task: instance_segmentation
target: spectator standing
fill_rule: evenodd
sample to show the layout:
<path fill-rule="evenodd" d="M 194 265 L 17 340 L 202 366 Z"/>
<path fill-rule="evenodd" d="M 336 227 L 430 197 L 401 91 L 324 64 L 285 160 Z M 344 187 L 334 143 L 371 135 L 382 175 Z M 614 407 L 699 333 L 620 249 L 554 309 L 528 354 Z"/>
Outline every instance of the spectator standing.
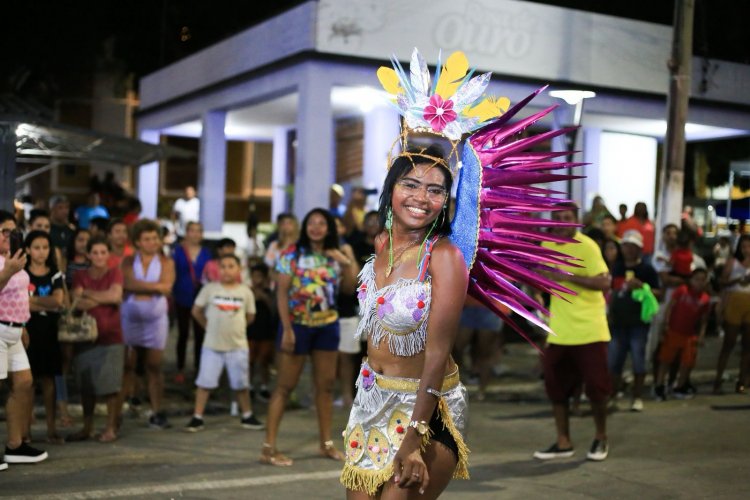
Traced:
<path fill-rule="evenodd" d="M 741 235 L 734 256 L 728 260 L 723 271 L 720 281 L 725 290 L 725 303 L 723 307 L 725 333 L 717 365 L 717 370 L 713 390 L 715 394 L 720 394 L 724 371 L 739 336 L 741 336 L 742 348 L 739 374 L 735 387 L 735 392 L 744 394 L 750 381 L 750 330 L 750 235 Z"/>
<path fill-rule="evenodd" d="M 109 263 L 110 267 L 120 267 L 124 257 L 133 255 L 134 251 L 128 240 L 128 227 L 123 219 L 115 218 L 110 221 L 107 228 L 107 237 L 110 247 L 110 257 Z"/>
<path fill-rule="evenodd" d="M 607 216 L 613 217 L 611 213 L 606 206 L 604 199 L 598 195 L 593 198 L 591 208 L 585 216 L 582 221 L 585 227 L 589 228 L 593 227 L 601 229 L 603 219 Z"/>
<path fill-rule="evenodd" d="M 105 429 L 96 437 L 99 442 L 110 442 L 117 439 L 122 401 L 121 392 L 125 355 L 120 314 L 120 308 L 123 292 L 123 275 L 120 267 L 109 267 L 109 247 L 105 238 L 94 238 L 89 241 L 87 247 L 89 260 L 91 265 L 88 269 L 78 271 L 74 278 L 73 298 L 77 300 L 76 307 L 92 316 L 96 321 L 98 333 L 97 339 L 93 343 L 77 344 L 75 355 L 75 370 L 81 392 L 83 412 L 83 429 L 67 437 L 66 441 L 81 441 L 93 438 L 94 424 L 94 411 L 97 398 L 103 399 L 107 408 L 107 419 Z"/>
<path fill-rule="evenodd" d="M 202 245 L 203 235 L 202 225 L 197 222 L 187 222 L 185 236 L 181 243 L 175 246 L 172 253 L 175 269 L 175 278 L 173 290 L 178 330 L 178 338 L 176 346 L 177 362 L 177 373 L 175 377 L 175 382 L 181 384 L 185 382 L 184 370 L 186 362 L 187 346 L 190 336 L 190 328 L 192 323 L 193 337 L 193 365 L 195 372 L 199 370 L 204 333 L 200 321 L 194 319 L 191 313 L 194 301 L 201 288 L 201 281 L 206 263 L 211 260 L 210 250 Z"/>
<path fill-rule="evenodd" d="M 695 365 L 698 345 L 702 344 L 704 338 L 710 307 L 710 296 L 705 292 L 708 281 L 708 273 L 706 269 L 698 268 L 692 272 L 687 285 L 682 285 L 675 290 L 665 312 L 664 335 L 659 353 L 660 362 L 657 377 L 655 383 L 655 399 L 662 401 L 666 400 L 665 378 L 670 367 L 679 356 L 680 361 L 677 387 L 674 391 L 674 396 L 681 399 L 693 397 L 694 389 L 688 385 L 690 373 Z"/>
<path fill-rule="evenodd" d="M 254 321 L 247 326 L 247 336 L 250 348 L 250 376 L 251 398 L 254 394 L 253 381 L 256 377 L 260 377 L 260 385 L 257 395 L 260 400 L 266 402 L 270 399 L 271 395 L 269 391 L 270 379 L 270 371 L 274 358 L 275 351 L 274 342 L 279 325 L 279 321 L 275 295 L 270 286 L 270 270 L 263 262 L 251 267 L 250 272 L 251 285 L 255 301 L 256 316 Z"/>
<path fill-rule="evenodd" d="M 78 227 L 88 230 L 91 219 L 98 217 L 108 219 L 110 215 L 106 207 L 101 204 L 99 193 L 93 192 L 88 196 L 87 204 L 78 207 L 75 212 L 75 216 L 78 223 Z"/>
<path fill-rule="evenodd" d="M 622 232 L 621 227 L 625 222 L 628 218 L 627 214 L 628 212 L 628 208 L 626 204 L 622 203 L 623 204 L 619 204 L 618 209 L 619 218 L 617 222 L 617 230 L 618 234 Z"/>
<path fill-rule="evenodd" d="M 248 269 L 256 264 L 263 262 L 265 251 L 262 235 L 258 231 L 258 221 L 255 213 L 252 211 L 248 218 L 246 229 L 246 233 L 248 238 L 245 252 L 246 264 Z"/>
<path fill-rule="evenodd" d="M 550 273 L 550 277 L 560 282 L 577 294 L 562 298 L 552 295 L 550 327 L 557 335 L 549 337 L 543 359 L 545 388 L 552 403 L 557 435 L 557 441 L 546 449 L 535 452 L 534 457 L 541 460 L 569 457 L 575 453 L 570 434 L 569 415 L 569 400 L 578 384 L 583 381 L 586 393 L 591 403 L 596 429 L 594 438 L 587 454 L 589 460 L 600 461 L 606 459 L 609 450 L 606 431 L 607 403 L 611 387 L 607 364 L 607 351 L 610 334 L 606 318 L 604 292 L 608 291 L 611 285 L 610 275 L 599 248 L 592 240 L 573 227 L 553 228 L 555 235 L 575 240 L 568 243 L 543 242 L 543 246 L 549 247 L 578 259 L 577 264 L 581 267 L 566 267 L 561 269 L 572 274 Z M 578 222 L 578 207 L 572 204 L 552 213 L 554 220 L 572 224 Z"/>
<path fill-rule="evenodd" d="M 367 190 L 363 187 L 360 186 L 352 188 L 346 210 L 343 217 L 343 222 L 346 229 L 347 236 L 355 231 L 363 231 L 364 215 L 365 217 L 367 198 Z"/>
<path fill-rule="evenodd" d="M 277 216 L 276 224 L 277 228 L 276 238 L 267 245 L 267 249 L 264 260 L 265 264 L 272 270 L 276 268 L 281 253 L 295 243 L 299 237 L 299 225 L 296 216 L 290 213 L 282 213 Z"/>
<path fill-rule="evenodd" d="M 634 378 L 631 396 L 630 410 L 638 412 L 643 410 L 642 394 L 646 372 L 646 349 L 650 323 L 653 316 L 659 310 L 656 296 L 660 295 L 658 275 L 651 265 L 642 261 L 641 256 L 643 241 L 641 234 L 635 230 L 625 231 L 621 243 L 622 261 L 614 266 L 612 273 L 612 293 L 609 311 L 611 334 L 611 341 L 609 347 L 609 369 L 612 376 L 614 394 L 620 389 L 623 371 L 628 352 L 631 356 Z"/>
<path fill-rule="evenodd" d="M 619 240 L 617 236 L 617 222 L 614 216 L 610 214 L 605 214 L 602 218 L 600 228 L 604 236 L 605 240 L 611 239 L 612 240 Z"/>
<path fill-rule="evenodd" d="M 7 469 L 7 463 L 33 463 L 45 460 L 48 456 L 47 452 L 32 447 L 23 440 L 23 433 L 31 416 L 29 410 L 33 400 L 33 378 L 24 344 L 28 339 L 24 326 L 30 317 L 28 287 L 30 282 L 28 273 L 24 269 L 27 258 L 21 249 L 10 256 L 10 241 L 13 231 L 17 229 L 14 215 L 5 211 L 0 211 L 0 381 L 9 379 L 10 390 L 6 402 L 6 415 L 7 437 L 4 460 L 0 460 L 0 470 Z"/>
<path fill-rule="evenodd" d="M 251 290 L 245 285 L 236 283 L 241 269 L 240 260 L 234 255 L 226 255 L 220 259 L 220 282 L 210 283 L 203 288 L 195 299 L 192 311 L 195 319 L 206 330 L 206 338 L 201 353 L 200 369 L 196 381 L 196 397 L 193 415 L 185 430 L 195 432 L 204 428 L 203 414 L 211 391 L 217 388 L 222 371 L 226 369 L 231 389 L 235 392 L 242 414 L 241 425 L 245 428 L 260 430 L 264 425 L 253 415 L 249 393 L 249 348 L 246 335 L 246 327 L 255 319 L 255 302 Z"/>
<path fill-rule="evenodd" d="M 63 253 L 67 251 L 69 244 L 74 235 L 74 226 L 69 222 L 70 208 L 70 204 L 66 197 L 62 195 L 55 195 L 50 198 L 49 205 L 51 226 L 49 231 L 53 246 L 59 249 Z"/>
<path fill-rule="evenodd" d="M 33 377 L 42 390 L 47 428 L 47 442 L 54 444 L 62 444 L 63 440 L 56 432 L 56 400 L 55 377 L 62 375 L 62 358 L 61 347 L 57 337 L 59 312 L 64 302 L 63 274 L 58 271 L 49 234 L 42 231 L 32 231 L 27 236 L 24 245 L 28 257 L 26 268 L 30 278 L 29 291 L 29 303 L 31 316 L 26 326 L 29 336 L 28 355 Z M 30 437 L 30 427 L 25 434 Z"/>
<path fill-rule="evenodd" d="M 643 239 L 643 260 L 650 264 L 655 248 L 655 229 L 653 223 L 649 218 L 647 206 L 644 202 L 637 202 L 634 208 L 634 214 L 623 222 L 618 228 L 617 234 L 620 239 L 627 230 L 637 230 L 641 235 Z"/>
<path fill-rule="evenodd" d="M 234 240 L 230 238 L 223 238 L 216 243 L 216 251 L 217 257 L 206 262 L 201 277 L 201 283 L 204 285 L 211 282 L 216 282 L 220 281 L 219 262 L 222 257 L 226 255 L 235 255 L 236 248 L 236 244 Z M 238 278 L 238 283 L 241 282 L 241 278 Z"/>
<path fill-rule="evenodd" d="M 486 397 L 486 391 L 492 375 L 492 367 L 493 361 L 497 360 L 503 322 L 497 315 L 488 309 L 475 299 L 467 295 L 461 315 L 460 328 L 453 349 L 453 357 L 459 367 L 459 372 L 469 373 L 478 375 L 479 385 L 477 396 L 477 401 L 484 401 Z M 467 346 L 471 349 L 471 372 L 465 369 L 464 357 Z"/>
<path fill-rule="evenodd" d="M 161 243 L 160 227 L 156 222 L 148 219 L 140 219 L 133 227 L 133 241 L 137 249 L 134 255 L 123 260 L 122 265 L 125 299 L 121 307 L 121 313 L 124 341 L 128 348 L 126 359 L 124 382 L 126 393 L 131 390 L 135 381 L 135 369 L 139 358 L 143 360 L 148 381 L 148 389 L 152 412 L 148 422 L 151 427 L 162 429 L 169 427 L 166 415 L 162 410 L 162 402 L 164 386 L 162 366 L 164 349 L 166 345 L 169 325 L 168 316 L 167 296 L 171 293 L 175 279 L 174 260 L 161 254 Z"/>
<path fill-rule="evenodd" d="M 140 214 L 142 210 L 142 206 L 140 200 L 135 197 L 130 197 L 127 201 L 127 207 L 125 215 L 123 216 L 123 220 L 129 229 L 140 217 Z"/>
<path fill-rule="evenodd" d="M 339 242 L 334 219 L 326 209 L 315 208 L 306 215 L 302 225 L 303 231 L 297 244 L 284 251 L 277 267 L 277 302 L 281 324 L 276 346 L 280 349 L 279 376 L 269 407 L 266 436 L 260 459 L 261 463 L 279 466 L 291 466 L 293 461 L 276 450 L 278 431 L 288 397 L 297 385 L 307 356 L 312 355 L 316 407 L 318 418 L 321 455 L 336 460 L 343 460 L 343 455 L 335 447 L 331 439 L 332 391 L 336 376 L 336 363 L 339 340 L 338 314 L 335 301 L 339 285 L 352 294 L 356 285 L 358 267 L 353 255 L 346 255 L 339 248 Z"/>
<path fill-rule="evenodd" d="M 197 196 L 196 189 L 192 186 L 186 186 L 184 193 L 184 197 L 177 199 L 173 206 L 172 215 L 171 219 L 178 237 L 178 241 L 185 236 L 188 222 L 200 222 L 200 200 Z"/>

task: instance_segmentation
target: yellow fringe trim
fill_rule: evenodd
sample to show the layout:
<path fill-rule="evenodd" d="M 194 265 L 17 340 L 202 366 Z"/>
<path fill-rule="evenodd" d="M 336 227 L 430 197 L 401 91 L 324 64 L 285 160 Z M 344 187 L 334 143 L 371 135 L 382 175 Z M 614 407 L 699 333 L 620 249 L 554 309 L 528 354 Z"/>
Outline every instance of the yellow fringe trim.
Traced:
<path fill-rule="evenodd" d="M 438 407 L 443 425 L 451 435 L 455 441 L 458 449 L 458 462 L 453 475 L 454 479 L 469 479 L 468 464 L 468 456 L 470 451 L 461 434 L 455 426 L 451 416 L 449 408 L 444 398 L 439 399 Z"/>
<path fill-rule="evenodd" d="M 341 484 L 351 491 L 363 491 L 372 497 L 376 494 L 379 488 L 389 480 L 393 475 L 393 464 L 391 462 L 379 470 L 367 470 L 347 463 L 345 464 L 340 477 Z"/>

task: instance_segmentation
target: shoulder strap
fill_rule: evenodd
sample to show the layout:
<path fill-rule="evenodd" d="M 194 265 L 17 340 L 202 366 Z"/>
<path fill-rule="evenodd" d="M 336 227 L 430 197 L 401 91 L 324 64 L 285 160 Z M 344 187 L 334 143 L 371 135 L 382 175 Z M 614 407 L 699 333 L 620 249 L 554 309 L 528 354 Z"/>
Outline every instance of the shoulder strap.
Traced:
<path fill-rule="evenodd" d="M 419 265 L 419 271 L 417 279 L 421 282 L 425 280 L 428 273 L 429 263 L 431 259 L 431 253 L 433 248 L 435 244 L 438 240 L 440 236 L 434 236 L 425 242 L 424 254 L 421 261 Z"/>

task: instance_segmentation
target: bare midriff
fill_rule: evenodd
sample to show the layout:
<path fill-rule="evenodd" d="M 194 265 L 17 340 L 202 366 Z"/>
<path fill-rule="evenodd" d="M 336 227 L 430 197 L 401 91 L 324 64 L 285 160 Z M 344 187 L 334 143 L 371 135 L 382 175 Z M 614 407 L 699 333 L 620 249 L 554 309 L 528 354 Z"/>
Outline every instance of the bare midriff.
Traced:
<path fill-rule="evenodd" d="M 385 337 L 381 342 L 379 348 L 374 347 L 369 339 L 368 341 L 367 358 L 369 366 L 377 373 L 387 376 L 420 379 L 424 368 L 425 356 L 425 350 L 413 356 L 399 356 L 392 354 L 388 348 L 388 341 Z M 446 374 L 450 373 L 454 370 L 456 365 L 450 356 L 446 363 Z"/>

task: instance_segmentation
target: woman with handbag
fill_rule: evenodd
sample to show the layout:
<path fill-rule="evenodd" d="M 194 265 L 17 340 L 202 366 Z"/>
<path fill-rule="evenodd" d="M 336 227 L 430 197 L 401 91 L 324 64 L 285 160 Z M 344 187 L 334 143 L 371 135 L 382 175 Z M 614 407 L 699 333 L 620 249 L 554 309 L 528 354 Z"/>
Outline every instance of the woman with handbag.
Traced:
<path fill-rule="evenodd" d="M 63 440 L 56 432 L 56 403 L 55 376 L 62 375 L 62 354 L 58 336 L 58 324 L 59 312 L 64 302 L 64 290 L 63 275 L 57 268 L 54 250 L 48 232 L 36 230 L 29 233 L 25 240 L 24 244 L 28 257 L 26 270 L 30 277 L 29 292 L 29 304 L 31 316 L 26 326 L 29 337 L 29 345 L 27 351 L 34 381 L 42 388 L 47 428 L 47 442 L 54 444 L 62 444 Z M 30 436 L 30 423 L 25 435 Z"/>
<path fill-rule="evenodd" d="M 173 289 L 178 330 L 178 338 L 176 346 L 177 358 L 177 373 L 175 377 L 175 382 L 181 384 L 185 382 L 184 370 L 186 362 L 187 345 L 190 335 L 191 323 L 194 337 L 193 356 L 193 364 L 196 374 L 198 374 L 204 334 L 204 330 L 191 316 L 192 307 L 201 285 L 201 279 L 205 265 L 211 260 L 211 253 L 206 247 L 202 246 L 203 232 L 202 225 L 198 222 L 188 222 L 185 232 L 185 237 L 181 244 L 175 246 L 172 255 L 175 267 L 175 281 Z"/>
<path fill-rule="evenodd" d="M 109 245 L 103 237 L 92 237 L 87 246 L 90 268 L 76 272 L 73 281 L 73 308 L 95 319 L 96 340 L 76 343 L 75 369 L 80 388 L 83 410 L 83 429 L 67 437 L 65 441 L 80 441 L 89 439 L 93 434 L 93 424 L 94 410 L 97 397 L 105 400 L 107 407 L 107 423 L 105 429 L 97 438 L 100 442 L 110 442 L 117 439 L 118 423 L 121 406 L 120 391 L 122 384 L 124 361 L 124 349 L 120 315 L 120 306 L 123 290 L 123 278 L 121 270 L 116 267 L 112 268 L 108 267 L 109 253 Z M 93 328 L 83 326 L 84 330 Z"/>

